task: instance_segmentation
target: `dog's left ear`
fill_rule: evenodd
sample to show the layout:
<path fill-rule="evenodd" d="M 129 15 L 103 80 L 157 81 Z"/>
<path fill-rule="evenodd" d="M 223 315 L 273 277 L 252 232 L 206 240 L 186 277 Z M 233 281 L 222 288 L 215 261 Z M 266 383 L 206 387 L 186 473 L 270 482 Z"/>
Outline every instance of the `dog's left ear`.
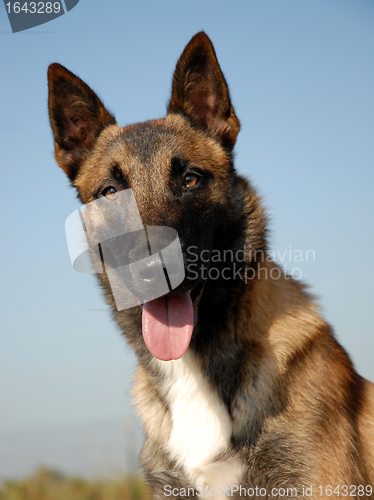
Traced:
<path fill-rule="evenodd" d="M 49 94 L 48 101 L 50 121 L 55 141 L 55 157 L 58 164 L 73 182 L 77 176 L 80 166 L 93 148 L 100 133 L 106 126 L 116 123 L 114 117 L 107 111 L 98 97 L 83 81 L 60 64 L 54 63 L 48 68 L 48 78 Z"/>
<path fill-rule="evenodd" d="M 212 42 L 203 31 L 194 36 L 186 47 L 177 64 L 173 80 L 171 99 L 168 108 L 168 113 L 181 113 L 191 118 L 194 124 L 206 130 L 220 139 L 231 149 L 234 145 L 241 126 L 236 116 L 230 99 L 228 87 L 218 62 Z"/>

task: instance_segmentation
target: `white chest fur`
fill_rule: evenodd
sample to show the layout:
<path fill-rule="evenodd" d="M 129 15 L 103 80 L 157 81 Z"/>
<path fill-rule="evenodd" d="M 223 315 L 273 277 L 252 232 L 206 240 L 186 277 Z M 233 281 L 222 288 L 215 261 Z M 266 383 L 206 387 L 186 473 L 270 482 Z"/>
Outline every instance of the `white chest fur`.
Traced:
<path fill-rule="evenodd" d="M 217 461 L 217 456 L 228 449 L 232 428 L 232 423 L 226 408 L 215 391 L 204 378 L 198 365 L 188 351 L 180 360 L 165 362 L 155 360 L 165 377 L 164 395 L 171 413 L 172 429 L 169 441 L 167 445 L 167 451 L 170 457 L 182 466 L 194 485 L 207 486 L 216 489 L 240 484 L 240 478 L 242 474 L 242 466 L 239 459 L 233 458 Z"/>

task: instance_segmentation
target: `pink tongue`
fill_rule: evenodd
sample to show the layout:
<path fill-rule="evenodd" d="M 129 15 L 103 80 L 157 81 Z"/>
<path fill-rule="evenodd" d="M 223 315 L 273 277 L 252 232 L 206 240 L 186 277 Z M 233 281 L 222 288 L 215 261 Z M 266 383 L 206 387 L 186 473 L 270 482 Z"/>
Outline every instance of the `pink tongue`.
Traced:
<path fill-rule="evenodd" d="M 151 354 L 160 360 L 167 361 L 174 359 L 179 359 L 186 351 L 190 342 L 193 330 L 194 318 L 192 301 L 188 292 L 182 294 L 165 296 L 148 302 L 143 305 L 142 321 L 142 328 L 144 340 Z"/>

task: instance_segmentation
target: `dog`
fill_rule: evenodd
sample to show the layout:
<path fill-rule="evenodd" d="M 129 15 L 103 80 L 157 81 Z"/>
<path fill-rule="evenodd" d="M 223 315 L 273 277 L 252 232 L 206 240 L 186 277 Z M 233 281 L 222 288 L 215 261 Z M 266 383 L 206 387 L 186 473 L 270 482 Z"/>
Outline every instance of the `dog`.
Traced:
<path fill-rule="evenodd" d="M 259 197 L 250 183 L 236 172 L 233 162 L 233 150 L 240 127 L 213 45 L 205 33 L 200 32 L 191 39 L 176 65 L 166 117 L 121 128 L 93 91 L 79 78 L 56 62 L 49 67 L 49 113 L 54 139 L 56 161 L 67 175 L 84 205 L 96 200 L 114 200 L 122 190 L 132 189 L 144 227 L 163 226 L 177 230 L 183 255 L 185 274 L 182 283 L 161 297 L 125 310 L 118 310 L 105 270 L 97 276 L 118 324 L 139 359 L 133 393 L 146 436 L 141 455 L 141 463 L 155 499 L 221 496 L 260 498 L 290 498 L 296 496 L 326 499 L 332 495 L 374 497 L 374 385 L 359 376 L 346 353 L 336 340 L 330 326 L 322 319 L 315 301 L 300 282 L 287 275 L 269 256 L 267 241 L 267 218 Z M 181 319 L 178 327 L 172 325 L 172 317 Z"/>

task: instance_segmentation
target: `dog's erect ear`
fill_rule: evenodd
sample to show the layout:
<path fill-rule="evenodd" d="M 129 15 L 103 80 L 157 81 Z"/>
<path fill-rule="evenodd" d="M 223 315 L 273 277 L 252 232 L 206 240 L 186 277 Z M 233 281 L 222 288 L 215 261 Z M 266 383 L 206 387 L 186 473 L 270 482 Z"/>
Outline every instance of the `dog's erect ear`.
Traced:
<path fill-rule="evenodd" d="M 59 64 L 55 63 L 50 66 L 48 70 L 49 100 L 48 98 L 49 115 L 55 142 L 55 157 L 58 164 L 65 172 L 72 182 L 76 176 L 81 163 L 85 159 L 92 148 L 99 134 L 107 125 L 116 123 L 114 117 L 110 115 L 94 92 L 81 80 L 68 70 Z"/>
<path fill-rule="evenodd" d="M 191 118 L 194 123 L 219 137 L 230 147 L 234 146 L 240 127 L 240 122 L 236 116 L 230 100 L 229 91 L 217 59 L 214 48 L 209 38 L 203 31 L 194 36 L 186 47 L 177 64 L 173 80 L 171 99 L 168 108 L 168 113 L 181 113 Z"/>

